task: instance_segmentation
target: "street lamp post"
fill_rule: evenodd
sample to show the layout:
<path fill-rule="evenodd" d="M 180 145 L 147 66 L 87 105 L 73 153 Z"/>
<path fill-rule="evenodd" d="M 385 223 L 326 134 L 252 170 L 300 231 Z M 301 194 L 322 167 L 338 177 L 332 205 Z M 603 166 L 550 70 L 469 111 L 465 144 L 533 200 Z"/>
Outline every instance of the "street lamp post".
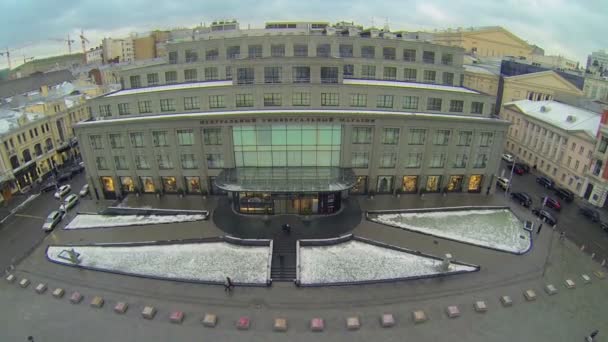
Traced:
<path fill-rule="evenodd" d="M 511 189 L 512 181 L 514 170 L 515 165 L 517 160 L 517 156 L 514 156 L 513 158 L 513 162 L 512 162 L 510 174 L 509 181 L 507 188 L 505 191 L 505 197 L 507 197 L 510 190 Z"/>

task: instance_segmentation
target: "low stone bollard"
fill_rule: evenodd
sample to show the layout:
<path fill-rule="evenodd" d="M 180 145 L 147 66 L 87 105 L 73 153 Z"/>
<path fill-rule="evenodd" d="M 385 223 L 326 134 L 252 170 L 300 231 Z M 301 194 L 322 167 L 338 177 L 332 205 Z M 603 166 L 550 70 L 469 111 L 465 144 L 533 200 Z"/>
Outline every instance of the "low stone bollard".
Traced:
<path fill-rule="evenodd" d="M 348 330 L 358 330 L 360 327 L 360 321 L 359 317 L 355 316 L 351 317 L 348 317 L 346 320 L 346 326 Z"/>
<path fill-rule="evenodd" d="M 585 249 L 585 245 L 581 245 L 580 250 L 580 251 L 584 251 Z"/>
<path fill-rule="evenodd" d="M 180 324 L 183 322 L 185 316 L 184 312 L 180 311 L 172 311 L 169 317 L 171 323 Z"/>
<path fill-rule="evenodd" d="M 104 303 L 104 299 L 103 298 L 99 296 L 96 296 L 91 300 L 90 305 L 92 307 L 99 308 L 103 307 Z"/>
<path fill-rule="evenodd" d="M 387 313 L 383 314 L 382 314 L 380 318 L 380 322 L 382 327 L 387 328 L 391 327 L 395 325 L 395 320 L 393 314 Z"/>
<path fill-rule="evenodd" d="M 157 310 L 152 306 L 145 306 L 142 311 L 142 317 L 145 319 L 151 320 L 155 317 Z"/>
<path fill-rule="evenodd" d="M 500 301 L 504 308 L 505 307 L 509 307 L 513 305 L 513 302 L 511 297 L 507 295 L 500 297 Z"/>
<path fill-rule="evenodd" d="M 599 279 L 605 279 L 605 273 L 601 271 L 597 270 L 598 271 L 594 271 L 593 274 Z"/>
<path fill-rule="evenodd" d="M 275 318 L 274 320 L 273 329 L 274 331 L 281 332 L 286 332 L 287 330 L 287 319 L 283 318 Z"/>
<path fill-rule="evenodd" d="M 47 289 L 47 285 L 43 283 L 39 283 L 35 288 L 35 291 L 39 294 L 43 294 Z"/>
<path fill-rule="evenodd" d="M 310 330 L 314 332 L 320 332 L 324 330 L 324 320 L 321 318 L 313 318 L 310 322 Z"/>
<path fill-rule="evenodd" d="M 202 324 L 206 327 L 210 327 L 212 328 L 216 326 L 217 322 L 217 316 L 214 314 L 206 313 L 203 318 L 202 320 Z"/>
<path fill-rule="evenodd" d="M 249 317 L 245 316 L 241 317 L 237 320 L 236 326 L 238 330 L 247 330 L 250 328 L 251 322 Z"/>
<path fill-rule="evenodd" d="M 592 283 L 591 282 L 591 278 L 586 274 L 582 274 L 581 277 L 583 279 L 583 283 L 586 284 Z"/>
<path fill-rule="evenodd" d="M 574 281 L 570 279 L 566 279 L 565 282 L 565 284 L 566 288 L 570 289 L 574 289 L 576 286 L 575 282 Z"/>
<path fill-rule="evenodd" d="M 460 311 L 458 307 L 459 306 L 448 306 L 446 309 L 446 313 L 449 318 L 455 318 L 460 316 Z"/>
<path fill-rule="evenodd" d="M 10 283 L 11 283 L 15 282 L 17 278 L 16 277 L 15 275 L 11 274 L 9 274 L 5 279 Z"/>
<path fill-rule="evenodd" d="M 19 286 L 22 288 L 26 288 L 28 287 L 30 283 L 29 279 L 25 278 L 24 278 L 19 282 Z"/>
<path fill-rule="evenodd" d="M 425 312 L 422 310 L 416 310 L 412 312 L 412 316 L 415 324 L 416 323 L 417 324 L 425 322 L 427 320 L 427 316 Z"/>
<path fill-rule="evenodd" d="M 524 292 L 524 296 L 527 301 L 535 301 L 537 297 L 537 296 L 534 290 L 530 289 L 529 289 Z"/>
<path fill-rule="evenodd" d="M 118 302 L 114 307 L 114 309 L 113 309 L 115 313 L 122 314 L 126 313 L 126 312 L 128 308 L 128 304 L 125 302 Z"/>
<path fill-rule="evenodd" d="M 557 288 L 552 284 L 547 284 L 544 289 L 547 294 L 551 296 L 557 294 L 558 292 Z"/>
<path fill-rule="evenodd" d="M 70 297 L 70 301 L 72 304 L 76 304 L 80 303 L 83 299 L 83 296 L 78 292 L 73 292 Z"/>
<path fill-rule="evenodd" d="M 487 311 L 487 306 L 485 302 L 486 301 L 476 301 L 474 304 L 474 308 L 476 312 L 482 313 Z"/>
<path fill-rule="evenodd" d="M 61 288 L 56 288 L 52 293 L 53 297 L 58 298 L 62 298 L 64 296 L 65 292 L 65 290 Z"/>

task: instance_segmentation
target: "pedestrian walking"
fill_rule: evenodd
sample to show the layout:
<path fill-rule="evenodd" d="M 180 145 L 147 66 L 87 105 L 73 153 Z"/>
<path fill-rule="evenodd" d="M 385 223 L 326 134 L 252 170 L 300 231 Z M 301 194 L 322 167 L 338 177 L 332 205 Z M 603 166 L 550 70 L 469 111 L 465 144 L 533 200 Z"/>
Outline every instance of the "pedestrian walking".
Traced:
<path fill-rule="evenodd" d="M 595 338 L 599 332 L 599 329 L 598 331 L 597 329 L 592 332 L 591 333 L 590 335 L 585 338 L 586 341 L 591 342 L 595 341 Z"/>
<path fill-rule="evenodd" d="M 566 236 L 565 230 L 564 232 L 563 230 L 560 234 L 559 240 L 562 241 L 564 241 Z"/>
<path fill-rule="evenodd" d="M 226 291 L 231 292 L 234 287 L 234 285 L 230 277 L 226 277 L 225 284 L 224 282 L 225 289 L 225 293 Z"/>
<path fill-rule="evenodd" d="M 284 225 L 283 223 L 282 229 L 285 233 L 289 234 L 291 232 L 291 228 L 290 224 L 286 223 Z"/>
<path fill-rule="evenodd" d="M 539 234 L 540 234 L 543 224 L 541 222 L 539 225 L 536 233 Z"/>

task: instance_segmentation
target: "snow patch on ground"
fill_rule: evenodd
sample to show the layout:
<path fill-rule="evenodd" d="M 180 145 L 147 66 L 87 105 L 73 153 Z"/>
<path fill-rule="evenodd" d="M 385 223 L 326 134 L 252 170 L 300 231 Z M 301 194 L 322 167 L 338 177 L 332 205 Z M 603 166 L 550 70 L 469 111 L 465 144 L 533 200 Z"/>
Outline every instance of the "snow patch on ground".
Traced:
<path fill-rule="evenodd" d="M 266 284 L 268 276 L 270 246 L 246 246 L 236 245 L 224 242 L 208 242 L 204 243 L 174 244 L 170 245 L 124 246 L 48 246 L 47 255 L 49 259 L 65 265 L 74 266 L 71 262 L 58 257 L 61 251 L 74 248 L 75 252 L 80 253 L 81 266 L 98 270 L 127 273 L 133 275 L 194 281 L 223 283 L 226 277 L 230 277 L 235 283 Z"/>
<path fill-rule="evenodd" d="M 523 224 L 509 209 L 487 209 L 481 210 L 435 211 L 431 212 L 407 212 L 392 214 L 379 214 L 375 217 L 369 216 L 372 221 L 395 226 L 439 237 L 510 252 L 515 253 L 524 253 L 531 247 L 530 233 L 523 228 Z"/>
<path fill-rule="evenodd" d="M 448 271 L 442 270 L 442 261 L 422 256 L 370 244 L 355 240 L 351 240 L 340 244 L 325 246 L 300 246 L 300 283 L 305 284 L 325 284 L 349 282 L 379 281 L 398 278 L 422 277 L 443 274 L 447 275 L 456 272 L 471 272 L 476 271 L 476 267 L 463 265 L 451 264 Z"/>
<path fill-rule="evenodd" d="M 116 227 L 140 225 L 146 225 L 198 221 L 205 220 L 206 215 L 150 215 L 146 216 L 142 215 L 107 215 L 85 214 L 79 214 L 63 229 L 78 229 L 93 228 Z"/>

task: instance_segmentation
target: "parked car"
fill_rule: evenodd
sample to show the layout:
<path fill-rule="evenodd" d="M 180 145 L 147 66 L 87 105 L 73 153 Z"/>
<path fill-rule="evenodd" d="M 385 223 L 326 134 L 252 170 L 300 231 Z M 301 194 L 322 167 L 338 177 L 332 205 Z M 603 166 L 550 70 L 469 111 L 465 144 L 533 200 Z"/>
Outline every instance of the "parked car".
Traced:
<path fill-rule="evenodd" d="M 85 184 L 81 189 L 79 193 L 80 197 L 83 197 L 89 194 L 89 185 L 87 184 Z"/>
<path fill-rule="evenodd" d="M 560 211 L 561 209 L 561 203 L 557 200 L 553 198 L 548 196 L 544 196 L 542 199 L 542 201 L 543 205 L 549 208 L 555 209 L 556 211 Z"/>
<path fill-rule="evenodd" d="M 71 187 L 68 183 L 68 185 L 64 185 L 60 186 L 58 190 L 54 193 L 54 197 L 58 199 L 60 199 L 71 191 Z"/>
<path fill-rule="evenodd" d="M 574 194 L 570 191 L 564 188 L 557 188 L 555 192 L 556 196 L 568 202 L 572 202 L 574 199 Z"/>
<path fill-rule="evenodd" d="M 521 162 L 517 162 L 519 163 L 515 163 L 516 167 L 518 167 L 522 169 L 525 173 L 529 173 L 530 171 L 530 166 L 528 164 Z"/>
<path fill-rule="evenodd" d="M 578 212 L 589 219 L 594 222 L 599 222 L 600 220 L 600 216 L 598 211 L 592 208 L 588 207 L 581 207 Z"/>
<path fill-rule="evenodd" d="M 73 166 L 70 168 L 70 172 L 72 176 L 83 172 L 84 170 L 84 165 L 83 165 L 77 164 L 79 165 Z"/>
<path fill-rule="evenodd" d="M 554 186 L 554 181 L 547 177 L 541 176 L 540 176 L 536 178 L 536 182 L 541 185 L 548 189 L 552 189 Z"/>
<path fill-rule="evenodd" d="M 506 191 L 509 187 L 510 186 L 509 181 L 509 179 L 502 177 L 498 177 L 496 182 L 497 186 L 501 188 Z"/>
<path fill-rule="evenodd" d="M 57 189 L 57 187 L 56 183 L 50 182 L 52 183 L 47 183 L 41 186 L 40 191 L 43 192 L 49 192 L 53 190 Z"/>
<path fill-rule="evenodd" d="M 57 182 L 62 183 L 60 182 L 65 182 L 71 179 L 72 177 L 71 173 L 62 173 L 57 176 Z"/>
<path fill-rule="evenodd" d="M 56 225 L 62 220 L 65 215 L 65 213 L 60 211 L 52 211 L 47 217 L 43 225 L 42 229 L 45 231 L 49 231 L 53 230 Z"/>
<path fill-rule="evenodd" d="M 521 175 L 523 175 L 525 172 L 525 170 L 520 166 L 516 164 L 512 164 L 512 169 L 514 174 Z"/>
<path fill-rule="evenodd" d="M 532 199 L 530 195 L 524 192 L 518 192 L 514 193 L 511 193 L 511 198 L 515 201 L 519 202 L 522 206 L 526 207 L 530 207 L 533 203 Z"/>
<path fill-rule="evenodd" d="M 502 154 L 502 159 L 509 163 L 515 162 L 514 161 L 514 157 L 510 154 Z"/>
<path fill-rule="evenodd" d="M 65 198 L 63 203 L 60 207 L 60 210 L 66 212 L 70 209 L 76 205 L 79 200 L 79 197 L 75 194 L 70 194 Z"/>
<path fill-rule="evenodd" d="M 540 209 L 541 208 L 534 208 L 533 210 L 532 208 L 532 213 L 537 216 L 542 220 L 547 223 L 551 225 L 553 225 L 557 224 L 557 219 L 551 215 L 548 211 Z"/>

